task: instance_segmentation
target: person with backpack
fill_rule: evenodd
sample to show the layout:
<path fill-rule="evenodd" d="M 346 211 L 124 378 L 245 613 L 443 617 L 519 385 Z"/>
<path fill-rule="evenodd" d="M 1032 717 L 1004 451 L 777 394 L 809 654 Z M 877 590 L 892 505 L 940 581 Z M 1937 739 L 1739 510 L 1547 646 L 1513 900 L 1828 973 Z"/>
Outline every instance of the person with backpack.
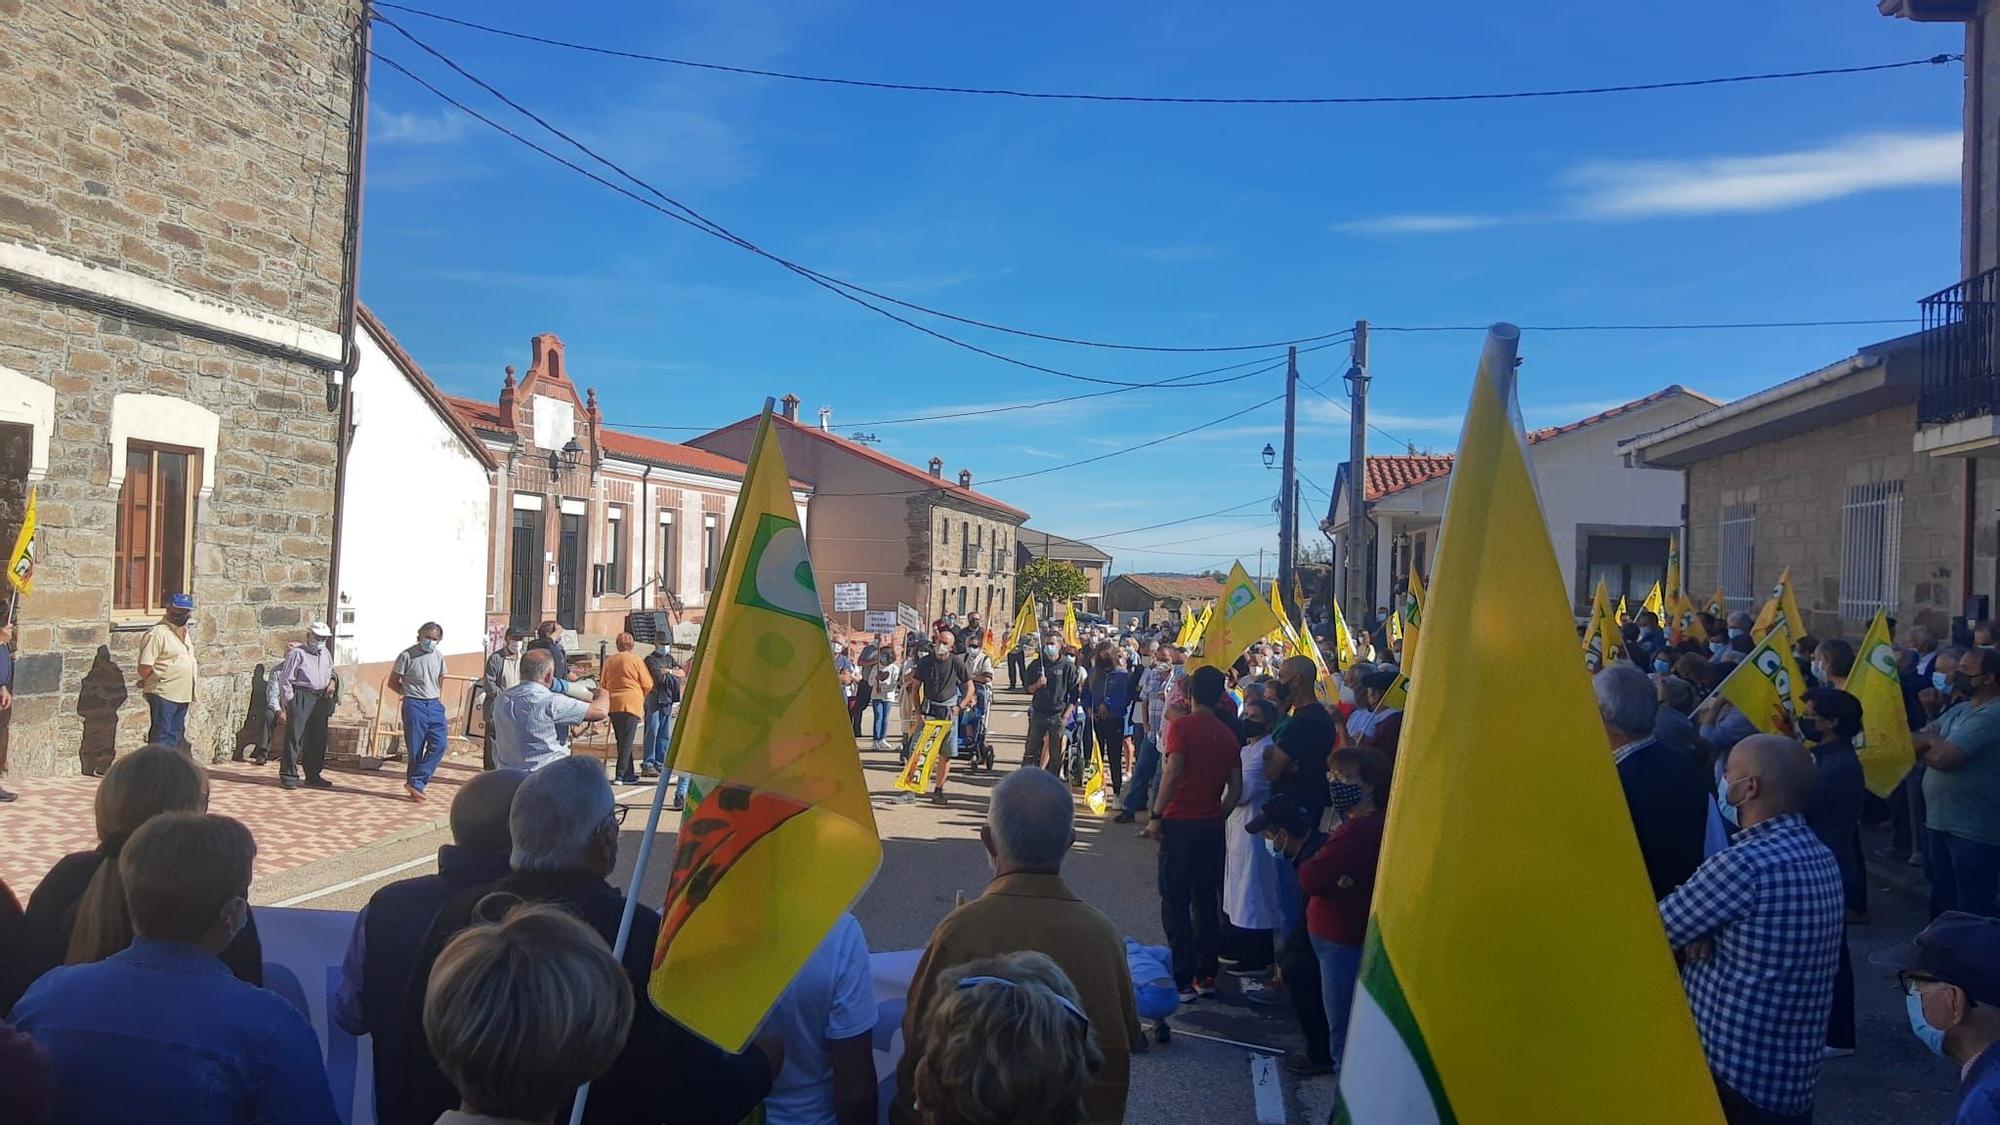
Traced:
<path fill-rule="evenodd" d="M 1090 681 L 1091 730 L 1106 759 L 1107 770 L 1114 796 L 1121 792 L 1124 763 L 1126 716 L 1131 704 L 1131 672 L 1125 667 L 1124 650 L 1105 643 L 1097 649 L 1097 664 Z"/>

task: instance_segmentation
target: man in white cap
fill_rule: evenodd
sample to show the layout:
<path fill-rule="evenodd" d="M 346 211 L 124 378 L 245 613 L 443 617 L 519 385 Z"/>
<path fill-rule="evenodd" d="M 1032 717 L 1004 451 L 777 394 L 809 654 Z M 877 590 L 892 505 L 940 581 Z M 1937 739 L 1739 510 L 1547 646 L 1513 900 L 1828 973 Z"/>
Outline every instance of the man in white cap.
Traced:
<path fill-rule="evenodd" d="M 338 693 L 333 674 L 334 661 L 330 646 L 332 631 L 324 622 L 312 622 L 304 642 L 289 650 L 278 672 L 268 679 L 267 700 L 284 738 L 279 784 L 288 791 L 301 786 L 300 770 L 303 763 L 305 787 L 332 790 L 333 784 L 321 775 L 326 743 L 326 718 Z"/>

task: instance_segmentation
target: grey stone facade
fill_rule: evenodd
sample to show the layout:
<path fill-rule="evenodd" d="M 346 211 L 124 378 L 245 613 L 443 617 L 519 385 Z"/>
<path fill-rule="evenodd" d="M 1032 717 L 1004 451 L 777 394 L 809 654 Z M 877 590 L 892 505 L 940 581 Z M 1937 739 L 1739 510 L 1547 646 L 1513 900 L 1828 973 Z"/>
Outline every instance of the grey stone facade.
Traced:
<path fill-rule="evenodd" d="M 197 757 L 225 754 L 248 734 L 252 682 L 328 604 L 338 421 L 328 402 L 350 297 L 349 223 L 353 215 L 354 62 L 360 3 L 184 0 L 0 0 L 0 256 L 0 320 L 0 366 L 14 386 L 53 388 L 46 473 L 37 483 L 41 533 L 35 593 L 21 600 L 10 770 L 19 774 L 78 773 L 140 744 L 148 722 L 133 666 L 147 615 L 113 612 L 114 546 L 122 469 L 114 428 L 116 395 L 155 395 L 205 411 L 219 421 L 211 456 L 213 487 L 193 503 L 190 583 L 199 604 L 191 633 L 202 670 L 186 736 Z M 160 413 L 126 399 L 126 425 L 146 426 Z M 10 546 L 21 514 L 0 510 L 0 536 Z M 34 272 L 34 263 L 52 263 L 72 281 Z"/>

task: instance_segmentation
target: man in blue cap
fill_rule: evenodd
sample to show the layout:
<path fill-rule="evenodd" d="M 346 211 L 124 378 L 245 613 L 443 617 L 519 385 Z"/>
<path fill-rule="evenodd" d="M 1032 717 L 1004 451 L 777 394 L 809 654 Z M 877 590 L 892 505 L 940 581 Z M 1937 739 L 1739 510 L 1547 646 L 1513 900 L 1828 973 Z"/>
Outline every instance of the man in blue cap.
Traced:
<path fill-rule="evenodd" d="M 1898 971 L 1913 1034 L 1931 1051 L 1961 1066 L 1960 1101 L 1953 1119 L 1955 1125 L 2000 1125 L 2000 1050 L 1993 1047 L 2000 1039 L 2000 919 L 1953 911 L 1941 915 L 1904 947 L 1882 951 L 1870 960 Z"/>
<path fill-rule="evenodd" d="M 141 644 L 137 660 L 138 686 L 147 702 L 150 719 L 147 743 L 179 748 L 183 745 L 187 712 L 193 699 L 198 667 L 187 626 L 195 605 L 192 595 L 185 593 L 171 594 L 163 619 L 147 632 Z"/>

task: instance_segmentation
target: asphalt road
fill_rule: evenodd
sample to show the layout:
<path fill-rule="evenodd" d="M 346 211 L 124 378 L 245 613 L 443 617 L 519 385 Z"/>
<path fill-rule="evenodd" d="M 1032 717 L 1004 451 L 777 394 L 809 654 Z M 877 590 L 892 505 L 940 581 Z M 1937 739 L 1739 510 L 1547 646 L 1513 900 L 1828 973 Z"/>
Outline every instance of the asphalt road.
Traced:
<path fill-rule="evenodd" d="M 894 804 L 895 754 L 862 751 L 884 849 L 882 870 L 855 910 L 874 951 L 919 948 L 959 895 L 976 897 L 991 873 L 977 834 L 994 776 L 954 771 L 948 806 Z M 1892 978 L 1866 963 L 1869 952 L 1905 940 L 1923 923 L 1921 904 L 1876 882 L 1872 887 L 1873 922 L 1849 931 L 1856 962 L 1860 1049 L 1854 1057 L 1828 1062 L 1820 1082 L 1817 1120 L 1828 1125 L 1894 1125 L 1949 1120 L 1956 1086 L 1954 1069 L 1927 1054 L 1910 1033 Z M 1240 998 L 1226 975 L 1221 996 L 1184 1006 L 1172 1019 L 1174 1041 L 1135 1058 L 1128 1120 L 1144 1125 L 1185 1121 L 1256 1122 L 1253 1060 L 1300 1046 L 1287 1009 L 1253 1006 Z M 1079 807 L 1078 842 L 1064 875 L 1077 894 L 1106 912 L 1124 932 L 1149 943 L 1163 944 L 1154 885 L 1155 849 L 1129 826 L 1112 824 Z M 449 836 L 440 828 L 393 840 L 279 874 L 253 888 L 253 902 L 356 911 L 384 883 L 434 870 L 431 858 Z M 1286 1122 L 1326 1122 L 1333 1098 L 1333 1079 L 1294 1080 L 1279 1071 Z M 998 692 L 993 725 L 1001 772 L 1015 767 L 1025 729 L 1024 697 Z M 619 801 L 636 806 L 628 818 L 616 882 L 627 882 L 652 790 L 620 789 Z M 664 894 L 665 865 L 655 861 L 642 884 L 643 901 L 657 902 Z M 677 816 L 667 811 L 655 849 L 656 861 L 671 852 Z M 1578 966 L 1575 986 L 1588 987 L 1589 966 Z"/>

